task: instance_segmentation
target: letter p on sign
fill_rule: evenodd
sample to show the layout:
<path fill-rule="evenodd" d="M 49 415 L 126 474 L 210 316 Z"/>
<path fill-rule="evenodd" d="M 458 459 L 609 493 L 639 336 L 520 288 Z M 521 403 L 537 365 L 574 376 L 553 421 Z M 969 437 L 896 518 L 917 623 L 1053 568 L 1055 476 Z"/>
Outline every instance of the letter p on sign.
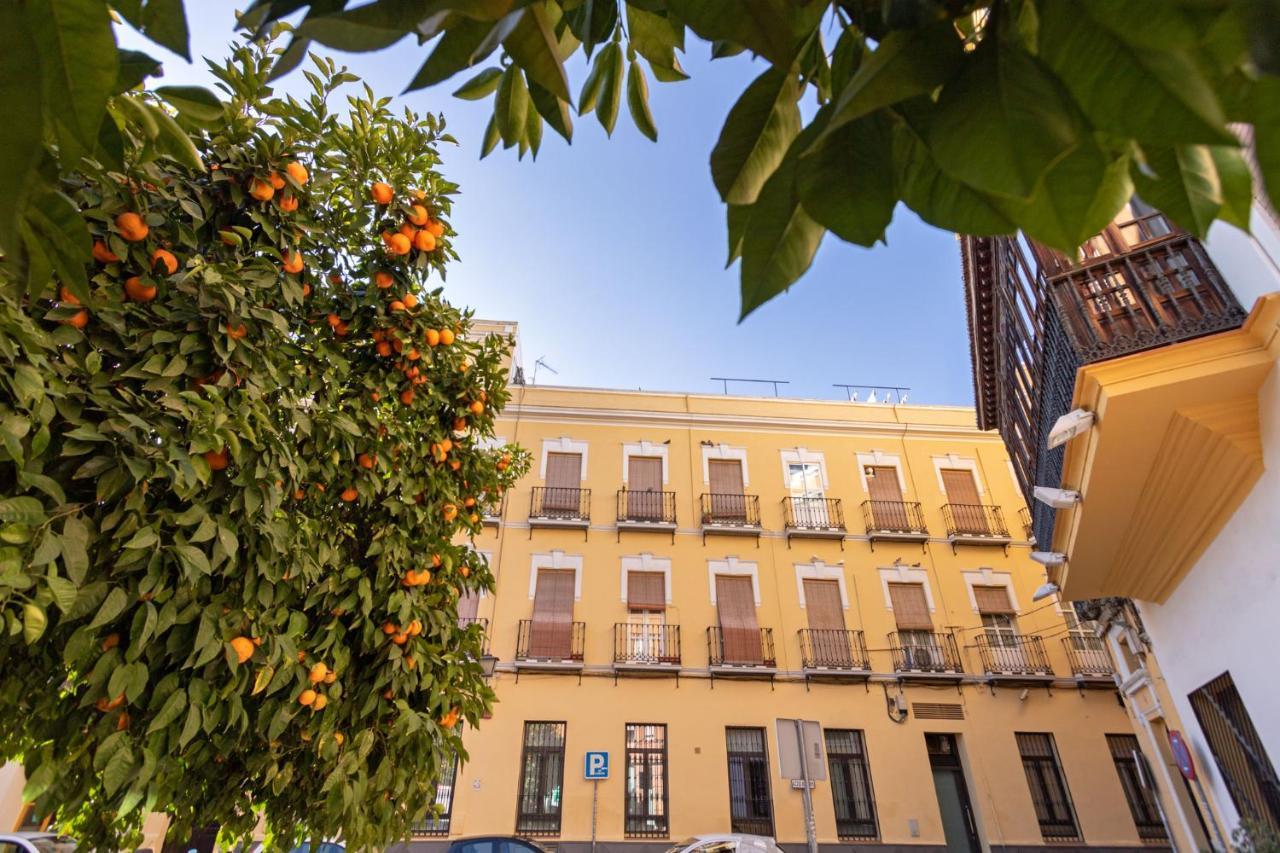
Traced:
<path fill-rule="evenodd" d="M 590 751 L 585 753 L 584 762 L 584 775 L 587 780 L 606 780 L 609 775 L 609 756 L 607 751 Z"/>

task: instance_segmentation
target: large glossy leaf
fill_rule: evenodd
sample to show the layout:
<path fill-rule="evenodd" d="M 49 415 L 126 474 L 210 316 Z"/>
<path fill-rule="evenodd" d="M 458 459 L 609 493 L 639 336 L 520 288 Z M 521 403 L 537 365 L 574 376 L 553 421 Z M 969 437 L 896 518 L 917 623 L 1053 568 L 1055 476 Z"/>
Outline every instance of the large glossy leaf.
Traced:
<path fill-rule="evenodd" d="M 154 89 L 157 94 L 176 109 L 181 114 L 201 122 L 213 122 L 223 117 L 223 103 L 211 90 L 197 86 L 166 86 Z"/>
<path fill-rule="evenodd" d="M 1018 38 L 990 37 L 964 61 L 961 72 L 943 87 L 927 140 L 937 165 L 952 177 L 984 192 L 1019 198 L 1027 198 L 1048 170 L 1080 144 L 1085 131 L 1074 104 L 1053 75 L 1021 47 Z"/>
<path fill-rule="evenodd" d="M 825 138 L 800 158 L 797 173 L 797 187 L 804 210 L 817 222 L 844 240 L 868 247 L 883 238 L 897 202 L 892 153 L 892 127 L 886 115 L 871 115 L 846 124 Z"/>
<path fill-rule="evenodd" d="M 748 204 L 754 202 L 763 185 L 782 160 L 790 144 L 800 131 L 801 119 L 797 101 L 801 91 L 798 76 L 784 69 L 770 68 L 754 80 L 731 109 L 710 157 L 712 180 L 725 203 Z"/>
<path fill-rule="evenodd" d="M 1144 145 L 1145 169 L 1134 169 L 1134 180 L 1137 191 L 1143 200 L 1156 207 L 1190 233 L 1203 238 L 1223 205 L 1223 188 L 1214 159 L 1208 146 L 1195 145 L 1175 146 Z"/>
<path fill-rule="evenodd" d="M 489 96 L 497 89 L 502 76 L 501 68 L 492 67 L 483 70 L 452 93 L 456 97 L 467 100 L 479 100 Z"/>
<path fill-rule="evenodd" d="M 121 49 L 118 54 L 118 75 L 114 89 L 116 93 L 130 90 L 142 84 L 146 77 L 158 74 L 162 69 L 159 61 L 140 51 Z"/>
<path fill-rule="evenodd" d="M 509 147 L 517 143 L 522 137 L 526 127 L 529 98 L 523 75 L 519 67 L 511 66 L 504 73 L 498 89 L 495 101 L 495 116 L 499 132 L 505 146 Z"/>
<path fill-rule="evenodd" d="M 750 218 L 751 205 L 744 205 L 726 204 L 726 209 L 728 248 L 726 268 L 732 265 L 735 260 L 741 256 L 743 237 Z"/>
<path fill-rule="evenodd" d="M 1246 231 L 1250 230 L 1250 222 L 1253 199 L 1253 181 L 1249 166 L 1241 150 L 1231 146 L 1207 146 L 1216 168 L 1221 186 L 1222 200 L 1223 204 L 1219 214 L 1220 218 Z"/>
<path fill-rule="evenodd" d="M 628 37 L 630 46 L 649 62 L 657 79 L 664 82 L 671 82 L 688 79 L 676 55 L 677 48 L 683 50 L 684 40 L 683 25 L 676 23 L 665 15 L 647 11 L 631 3 L 626 3 Z"/>
<path fill-rule="evenodd" d="M 531 102 L 538 113 L 559 134 L 568 141 L 572 140 L 573 126 L 569 103 L 556 97 L 534 81 L 528 81 L 528 85 Z"/>
<path fill-rule="evenodd" d="M 1255 153 L 1265 190 L 1275 208 L 1280 208 L 1280 77 L 1265 77 L 1256 82 L 1250 101 L 1250 112 L 1255 135 Z"/>
<path fill-rule="evenodd" d="M 582 44 L 585 55 L 589 58 L 597 45 L 602 44 L 610 38 L 618 22 L 618 3 L 614 0 L 583 0 L 576 7 L 565 12 L 565 20 L 569 28 Z"/>
<path fill-rule="evenodd" d="M 413 91 L 434 85 L 481 61 L 493 51 L 519 22 L 521 11 L 516 11 L 495 22 L 459 18 L 444 32 L 432 53 L 420 68 L 404 91 Z"/>
<path fill-rule="evenodd" d="M 11 116 L 23 116 L 22 121 L 10 121 L 0 137 L 0 249 L 11 254 L 17 252 L 17 220 L 30 188 L 36 177 L 36 165 L 43 153 L 42 134 L 44 122 L 40 56 L 26 23 L 23 6 L 17 3 L 0 3 L 0 102 Z"/>
<path fill-rule="evenodd" d="M 600 86 L 599 102 L 596 111 L 597 118 L 608 135 L 612 134 L 621 106 L 624 78 L 624 59 L 622 49 L 618 43 L 614 42 L 604 48 L 599 59 L 603 62 L 602 80 Z"/>
<path fill-rule="evenodd" d="M 309 14 L 297 28 L 297 37 L 316 41 L 334 49 L 353 52 L 375 51 L 388 47 L 408 35 L 410 27 L 421 13 L 421 3 L 414 0 L 381 1 L 322 15 Z"/>
<path fill-rule="evenodd" d="M 118 55 L 108 12 L 101 0 L 40 0 L 27 5 L 27 22 L 40 55 L 41 77 L 46 103 L 58 105 L 58 109 L 50 115 L 59 131 L 58 138 L 67 153 L 88 153 L 95 148 L 106 100 L 113 90 L 118 72 Z"/>
<path fill-rule="evenodd" d="M 537 83 L 558 97 L 567 101 L 570 97 L 567 77 L 558 54 L 558 41 L 553 31 L 542 3 L 534 3 L 525 10 L 518 23 L 502 43 L 508 54 L 524 71 L 527 78 Z"/>
<path fill-rule="evenodd" d="M 627 99 L 629 111 L 636 126 L 642 133 L 653 141 L 657 141 L 658 133 L 648 102 L 648 88 L 642 67 L 638 61 L 633 60 L 629 63 L 627 75 Z"/>
<path fill-rule="evenodd" d="M 740 45 L 766 58 L 775 65 L 789 67 L 801 46 L 814 32 L 828 8 L 827 4 L 816 2 L 797 2 L 793 0 L 754 0 L 744 3 L 739 0 L 668 0 L 667 7 L 701 37 L 710 41 L 721 40 Z"/>
<path fill-rule="evenodd" d="M 1095 128 L 1153 143 L 1162 144 L 1204 143 L 1229 145 L 1235 141 L 1226 129 L 1221 104 L 1191 53 L 1173 46 L 1163 49 L 1137 46 L 1120 38 L 1092 15 L 1114 4 L 1087 6 L 1068 0 L 1041 0 L 1040 57 L 1064 83 Z M 1145 6 L 1154 20 L 1174 12 L 1171 4 L 1152 3 Z"/>

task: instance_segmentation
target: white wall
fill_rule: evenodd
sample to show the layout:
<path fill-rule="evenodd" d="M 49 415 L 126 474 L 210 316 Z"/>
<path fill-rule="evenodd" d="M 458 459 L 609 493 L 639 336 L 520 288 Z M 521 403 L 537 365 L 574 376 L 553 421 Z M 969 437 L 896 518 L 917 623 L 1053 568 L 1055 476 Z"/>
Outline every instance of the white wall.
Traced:
<path fill-rule="evenodd" d="M 1251 219 L 1251 235 L 1231 225 L 1218 221 L 1211 226 L 1203 245 L 1244 309 L 1250 310 L 1257 298 L 1267 293 L 1280 290 L 1280 231 L 1273 220 L 1255 204 Z"/>
<path fill-rule="evenodd" d="M 1189 694 L 1225 671 L 1229 671 L 1274 766 L 1280 769 L 1280 682 L 1276 658 L 1280 635 L 1280 486 L 1280 369 L 1274 369 L 1259 395 L 1265 472 L 1248 497 L 1163 606 L 1139 601 L 1140 612 L 1190 741 L 1204 781 L 1233 827 L 1239 819 L 1187 698 Z"/>

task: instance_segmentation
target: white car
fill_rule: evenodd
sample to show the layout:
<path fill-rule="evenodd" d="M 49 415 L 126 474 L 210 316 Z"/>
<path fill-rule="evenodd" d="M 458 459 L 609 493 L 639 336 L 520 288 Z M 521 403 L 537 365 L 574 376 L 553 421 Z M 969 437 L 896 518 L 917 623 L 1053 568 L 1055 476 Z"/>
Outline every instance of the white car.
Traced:
<path fill-rule="evenodd" d="M 723 834 L 702 834 L 685 839 L 668 848 L 667 853 L 783 853 L 771 837 L 733 833 Z"/>
<path fill-rule="evenodd" d="M 38 831 L 25 831 L 7 834 L 0 834 L 0 853 L 73 853 L 76 849 L 75 839 L 53 833 Z"/>

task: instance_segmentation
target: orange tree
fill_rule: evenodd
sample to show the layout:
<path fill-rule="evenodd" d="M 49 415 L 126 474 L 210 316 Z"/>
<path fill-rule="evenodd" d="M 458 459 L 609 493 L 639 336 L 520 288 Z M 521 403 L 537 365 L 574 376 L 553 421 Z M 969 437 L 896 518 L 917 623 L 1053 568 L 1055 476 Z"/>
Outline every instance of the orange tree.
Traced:
<path fill-rule="evenodd" d="M 396 116 L 366 88 L 340 117 L 326 105 L 331 92 L 356 78 L 317 58 L 307 101 L 275 98 L 266 84 L 273 51 L 246 45 L 215 71 L 225 95 L 170 91 L 169 107 L 147 92 L 116 94 L 107 105 L 118 143 L 111 165 L 89 156 L 48 180 L 47 228 L 31 230 L 27 257 L 0 268 L 0 757 L 24 762 L 30 798 L 95 849 L 134 844 L 145 811 L 167 812 L 179 837 L 193 826 L 218 823 L 229 837 L 247 835 L 262 817 L 276 840 L 340 835 L 358 849 L 392 842 L 432 808 L 438 771 L 460 748 L 458 723 L 478 720 L 493 700 L 480 670 L 480 629 L 456 624 L 458 597 L 491 584 L 489 569 L 464 540 L 480 528 L 484 501 L 498 498 L 528 463 L 519 451 L 488 448 L 493 416 L 507 398 L 503 361 L 508 341 L 469 337 L 470 318 L 425 284 L 453 257 L 447 220 L 455 187 L 436 172 L 442 117 Z"/>

